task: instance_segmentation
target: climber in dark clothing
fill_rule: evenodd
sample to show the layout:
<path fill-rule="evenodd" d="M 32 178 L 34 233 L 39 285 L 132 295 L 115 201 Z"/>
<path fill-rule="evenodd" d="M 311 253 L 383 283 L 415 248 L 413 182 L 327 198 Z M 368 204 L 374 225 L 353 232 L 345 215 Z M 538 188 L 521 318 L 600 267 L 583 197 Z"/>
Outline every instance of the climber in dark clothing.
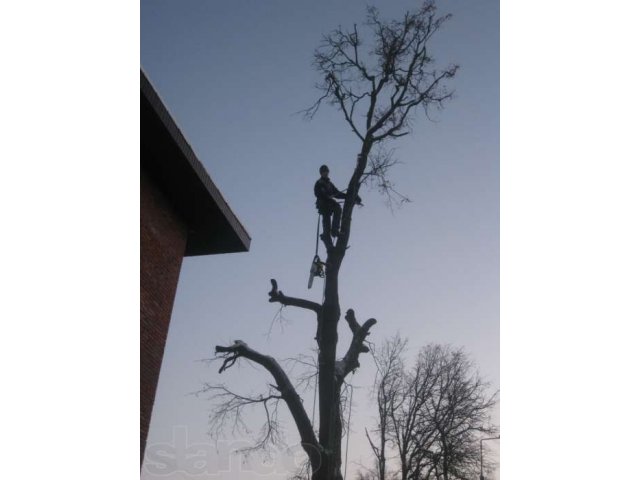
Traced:
<path fill-rule="evenodd" d="M 339 234 L 342 210 L 340 204 L 334 200 L 334 198 L 345 199 L 346 195 L 338 190 L 329 179 L 329 169 L 326 165 L 322 165 L 319 170 L 321 177 L 315 182 L 314 191 L 316 198 L 316 206 L 322 217 L 323 232 L 322 236 L 327 239 L 330 232 L 335 238 Z"/>
<path fill-rule="evenodd" d="M 330 239 L 329 234 L 334 237 L 338 237 L 340 228 L 342 209 L 339 203 L 334 200 L 334 198 L 345 199 L 346 195 L 337 189 L 329 179 L 329 169 L 326 165 L 322 165 L 319 170 L 322 177 L 316 181 L 314 188 L 314 192 L 317 199 L 316 206 L 319 212 L 322 216 L 323 232 L 321 237 L 324 241 Z M 356 204 L 362 206 L 361 199 L 357 194 L 356 199 Z"/>

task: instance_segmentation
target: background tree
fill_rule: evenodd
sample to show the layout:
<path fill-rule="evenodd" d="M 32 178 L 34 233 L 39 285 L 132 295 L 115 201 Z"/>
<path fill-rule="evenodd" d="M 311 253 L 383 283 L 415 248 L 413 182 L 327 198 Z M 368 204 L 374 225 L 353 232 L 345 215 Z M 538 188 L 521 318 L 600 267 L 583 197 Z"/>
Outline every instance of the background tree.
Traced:
<path fill-rule="evenodd" d="M 239 340 L 228 346 L 216 346 L 216 352 L 223 360 L 220 373 L 231 367 L 240 357 L 262 366 L 270 373 L 274 381 L 268 394 L 255 397 L 241 396 L 217 386 L 205 387 L 204 391 L 213 391 L 220 402 L 212 417 L 214 424 L 220 426 L 232 416 L 236 426 L 241 409 L 249 405 L 263 404 L 267 418 L 262 445 L 277 439 L 277 422 L 273 422 L 274 405 L 284 400 L 293 418 L 313 470 L 313 478 L 325 480 L 340 479 L 342 426 L 340 406 L 341 390 L 347 376 L 359 366 L 359 354 L 369 350 L 363 343 L 375 321 L 372 317 L 360 325 L 352 309 L 347 310 L 345 319 L 352 333 L 350 345 L 342 358 L 337 360 L 338 327 L 341 311 L 338 283 L 340 270 L 349 242 L 353 211 L 360 188 L 365 182 L 375 182 L 391 199 L 396 193 L 386 175 L 396 161 L 382 146 L 385 142 L 407 135 L 410 131 L 411 119 L 416 107 L 423 107 L 426 113 L 433 107 L 439 108 L 452 95 L 444 86 L 445 80 L 455 76 L 457 65 L 442 70 L 435 68 L 433 57 L 427 48 L 429 41 L 451 16 L 438 16 L 434 2 L 426 1 L 415 11 L 406 13 L 402 19 L 385 21 L 374 7 L 368 8 L 365 25 L 369 31 L 369 45 L 365 47 L 357 26 L 350 30 L 337 29 L 325 36 L 314 56 L 315 65 L 323 80 L 317 85 L 323 94 L 305 113 L 312 118 L 322 103 L 327 103 L 338 108 L 360 145 L 353 172 L 349 181 L 343 211 L 341 228 L 334 244 L 330 237 L 322 238 L 327 253 L 323 303 L 285 296 L 273 279 L 268 301 L 308 310 L 314 313 L 317 321 L 316 329 L 318 377 L 319 427 L 317 435 L 297 391 L 285 371 L 274 358 L 258 352 Z"/>
<path fill-rule="evenodd" d="M 374 391 L 378 409 L 377 428 L 373 436 L 367 435 L 378 465 L 387 464 L 391 458 L 397 467 L 394 476 L 403 480 L 434 479 L 465 479 L 476 478 L 479 474 L 480 452 L 479 439 L 496 433 L 496 427 L 490 423 L 490 414 L 497 401 L 497 393 L 489 394 L 489 386 L 475 371 L 474 366 L 463 350 L 435 344 L 423 347 L 410 371 L 406 369 L 402 357 L 407 343 L 397 337 L 386 342 L 380 351 L 375 353 L 378 370 Z M 377 478 L 386 478 L 383 470 Z M 387 442 L 390 447 L 381 449 Z"/>
<path fill-rule="evenodd" d="M 396 335 L 393 339 L 384 342 L 380 350 L 374 352 L 374 358 L 376 362 L 377 372 L 373 392 L 377 404 L 378 423 L 373 432 L 377 437 L 377 442 L 373 439 L 368 430 L 364 430 L 376 460 L 375 471 L 375 478 L 385 480 L 387 468 L 387 449 L 389 445 L 393 445 L 393 419 L 397 417 L 397 409 L 401 406 L 404 370 L 404 364 L 402 356 L 408 342 Z"/>

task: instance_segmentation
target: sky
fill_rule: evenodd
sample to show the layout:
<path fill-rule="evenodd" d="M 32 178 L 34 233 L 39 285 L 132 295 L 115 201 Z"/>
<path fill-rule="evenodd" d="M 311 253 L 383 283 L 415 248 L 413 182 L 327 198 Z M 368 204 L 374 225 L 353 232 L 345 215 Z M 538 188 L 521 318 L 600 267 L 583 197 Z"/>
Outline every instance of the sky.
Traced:
<path fill-rule="evenodd" d="M 377 5 L 384 17 L 392 18 L 417 5 L 415 1 L 374 2 L 354 1 L 176 1 L 142 0 L 141 5 L 141 65 L 191 146 L 252 238 L 251 249 L 246 253 L 186 258 L 183 263 L 147 443 L 147 456 L 180 451 L 167 471 L 147 461 L 142 470 L 142 479 L 184 479 L 284 478 L 291 456 L 281 451 L 265 467 L 257 457 L 245 464 L 225 452 L 244 437 L 229 437 L 215 448 L 207 432 L 210 401 L 190 394 L 206 383 L 224 382 L 241 392 L 259 392 L 269 379 L 264 372 L 247 364 L 218 375 L 216 366 L 199 361 L 212 356 L 214 347 L 240 338 L 259 351 L 283 359 L 312 351 L 315 322 L 311 314 L 287 307 L 277 319 L 278 307 L 268 302 L 269 278 L 276 278 L 285 294 L 321 300 L 321 283 L 307 291 L 308 270 L 314 253 L 317 216 L 312 190 L 320 164 L 327 164 L 337 188 L 345 188 L 359 150 L 358 139 L 351 133 L 338 112 L 325 106 L 311 122 L 295 113 L 314 103 L 318 93 L 313 87 L 319 79 L 312 66 L 312 54 L 323 35 L 339 25 L 348 26 L 363 21 L 366 3 Z M 434 39 L 433 52 L 442 65 L 457 63 L 461 68 L 452 84 L 456 97 L 429 120 L 417 115 L 412 134 L 393 144 L 400 163 L 391 174 L 395 187 L 413 201 L 391 212 L 376 190 L 362 190 L 364 206 L 355 210 L 350 245 L 340 275 L 342 309 L 354 308 L 358 319 L 377 318 L 369 340 L 378 343 L 398 332 L 409 339 L 409 357 L 431 341 L 464 347 L 480 372 L 497 390 L 500 386 L 499 331 L 499 2 L 480 1 L 440 1 L 440 11 L 453 13 L 453 18 Z M 361 367 L 352 379 L 355 387 L 349 448 L 348 479 L 370 459 L 363 428 L 373 426 L 373 411 L 368 389 L 375 375 L 371 358 L 361 357 Z M 345 353 L 350 339 L 345 323 L 340 328 L 339 352 Z M 208 468 L 188 456 L 199 451 L 208 455 Z M 259 414 L 247 416 L 249 426 L 260 427 Z M 287 428 L 289 444 L 297 445 L 295 429 Z M 306 405 L 313 404 L 312 392 L 306 392 Z M 200 445 L 183 453 L 183 446 Z"/>

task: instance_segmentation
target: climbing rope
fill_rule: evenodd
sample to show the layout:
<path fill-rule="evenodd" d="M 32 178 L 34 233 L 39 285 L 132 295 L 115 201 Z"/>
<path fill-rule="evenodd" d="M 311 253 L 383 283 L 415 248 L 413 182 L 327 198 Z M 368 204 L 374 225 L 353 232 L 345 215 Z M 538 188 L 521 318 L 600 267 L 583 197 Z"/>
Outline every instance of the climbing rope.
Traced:
<path fill-rule="evenodd" d="M 313 263 L 318 265 L 317 276 L 319 276 L 323 279 L 322 298 L 321 305 L 324 305 L 326 285 L 326 277 L 324 274 L 323 268 L 324 264 L 320 260 L 319 255 L 318 257 L 321 214 L 319 214 L 318 218 L 316 234 L 316 243 Z M 312 430 L 315 431 L 316 402 L 318 394 L 318 382 L 319 372 L 317 372 L 315 380 L 312 413 Z M 311 479 L 311 465 L 309 462 L 308 467 L 308 479 Z M 312 269 L 312 277 L 310 277 L 309 288 L 311 288 L 312 279 L 314 275 Z M 351 410 L 350 406 L 349 421 L 350 423 Z M 348 435 L 347 437 L 347 449 L 348 447 Z M 345 467 L 345 475 L 346 473 L 346 465 Z"/>
<path fill-rule="evenodd" d="M 318 255 L 319 243 L 319 233 L 321 217 L 321 214 L 318 215 L 317 227 L 316 238 L 315 257 L 319 256 Z"/>
<path fill-rule="evenodd" d="M 316 400 L 317 396 L 318 380 L 318 374 L 316 373 L 313 402 L 312 417 L 312 431 L 316 432 L 315 431 L 315 422 Z M 308 462 L 308 466 L 307 471 L 308 479 L 311 479 L 312 474 L 311 469 L 311 462 Z"/>
<path fill-rule="evenodd" d="M 312 429 L 314 429 L 315 425 L 315 420 L 316 400 L 317 394 L 318 378 L 318 374 L 316 374 L 314 392 L 313 402 L 312 421 Z"/>
<path fill-rule="evenodd" d="M 314 393 L 313 399 L 312 420 L 312 431 L 316 432 L 315 431 L 316 402 L 317 397 L 318 393 L 318 385 L 319 371 L 318 371 L 315 378 Z M 322 299 L 321 304 L 324 304 L 325 296 L 326 277 L 323 277 L 324 282 L 322 290 L 323 294 L 322 295 Z M 308 465 L 308 478 L 311 479 L 311 462 Z"/>
<path fill-rule="evenodd" d="M 352 406 L 353 394 L 353 386 L 348 386 L 351 390 L 349 405 L 349 412 L 347 424 L 347 430 L 346 443 L 345 452 L 344 473 L 343 478 L 346 480 L 347 476 L 348 456 L 349 441 L 350 431 L 350 426 Z"/>

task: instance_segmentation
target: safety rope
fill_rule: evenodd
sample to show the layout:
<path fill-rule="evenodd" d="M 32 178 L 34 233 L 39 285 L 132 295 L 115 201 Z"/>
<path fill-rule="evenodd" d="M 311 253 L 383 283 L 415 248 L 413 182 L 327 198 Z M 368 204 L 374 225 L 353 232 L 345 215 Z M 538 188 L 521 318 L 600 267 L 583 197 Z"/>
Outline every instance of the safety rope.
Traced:
<path fill-rule="evenodd" d="M 312 430 L 315 431 L 316 402 L 318 390 L 318 381 L 319 371 L 316 375 L 315 381 L 313 402 L 312 417 Z M 314 259 L 318 258 L 319 243 L 321 214 L 318 215 L 316 238 L 316 243 Z M 325 298 L 326 282 L 326 276 L 323 276 L 322 300 L 321 305 L 324 305 Z M 311 462 L 308 465 L 308 478 L 311 479 Z"/>
<path fill-rule="evenodd" d="M 316 400 L 317 396 L 318 378 L 318 374 L 316 374 L 314 390 L 313 404 L 312 415 L 312 431 L 316 432 L 315 431 L 315 422 Z M 311 469 L 312 467 L 311 462 L 308 462 L 307 475 L 308 479 L 311 479 L 312 474 Z"/>
<path fill-rule="evenodd" d="M 349 412 L 347 424 L 347 430 L 346 443 L 345 452 L 344 473 L 343 478 L 346 480 L 347 476 L 348 456 L 349 441 L 350 431 L 350 426 L 352 406 L 353 394 L 353 386 L 348 386 L 351 390 L 349 405 Z"/>
<path fill-rule="evenodd" d="M 315 424 L 316 406 L 316 402 L 318 390 L 318 386 L 319 370 L 316 374 L 314 390 L 313 404 L 312 417 L 312 429 L 315 433 Z M 325 276 L 322 290 L 323 294 L 321 304 L 324 305 L 324 296 L 326 284 L 326 278 Z M 309 461 L 308 466 L 308 479 L 311 479 L 311 464 Z M 317 249 L 316 253 L 317 254 Z"/>
<path fill-rule="evenodd" d="M 319 234 L 321 214 L 319 214 L 318 217 L 317 225 L 316 240 L 315 254 L 316 258 L 318 256 L 319 242 Z"/>
<path fill-rule="evenodd" d="M 314 429 L 315 425 L 315 420 L 316 400 L 317 394 L 318 378 L 318 374 L 316 374 L 314 392 L 313 402 L 312 421 L 312 429 Z"/>

